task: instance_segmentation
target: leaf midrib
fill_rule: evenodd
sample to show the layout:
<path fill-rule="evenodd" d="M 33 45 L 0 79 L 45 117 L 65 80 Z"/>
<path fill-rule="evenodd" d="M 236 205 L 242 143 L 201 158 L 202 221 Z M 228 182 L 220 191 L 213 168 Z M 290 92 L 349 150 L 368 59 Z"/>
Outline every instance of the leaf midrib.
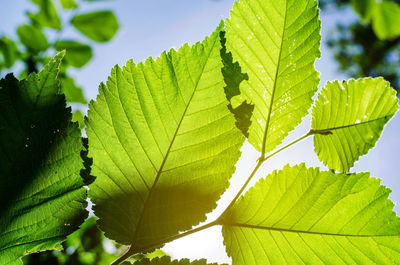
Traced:
<path fill-rule="evenodd" d="M 219 38 L 215 36 L 215 39 L 211 47 L 204 64 L 201 70 L 201 73 L 195 85 L 192 93 L 187 103 L 186 107 L 178 124 L 169 146 L 167 150 L 166 154 L 160 166 L 154 181 L 150 189 L 149 188 L 149 193 L 144 203 L 143 207 L 135 232 L 134 236 L 132 240 L 132 246 L 137 237 L 143 222 L 143 217 L 145 212 L 148 208 L 148 204 L 160 177 L 164 166 L 167 160 L 172 147 L 180 129 L 180 127 L 186 115 L 186 113 L 197 90 L 200 81 L 204 73 L 205 68 L 216 43 Z"/>
<path fill-rule="evenodd" d="M 265 155 L 267 137 L 270 123 L 271 115 L 274 99 L 276 89 L 277 85 L 277 81 L 279 74 L 280 65 L 282 53 L 284 39 L 285 33 L 286 24 L 288 8 L 288 1 L 285 1 L 285 15 L 283 24 L 281 40 L 278 58 L 275 75 L 273 87 L 271 95 L 271 98 L 266 123 L 266 127 L 264 132 L 262 145 L 261 152 L 261 158 L 263 159 Z"/>
<path fill-rule="evenodd" d="M 345 125 L 323 129 L 315 129 L 311 130 L 316 134 L 323 133 L 335 130 L 350 128 L 355 126 L 362 125 L 375 122 L 383 119 L 387 119 L 391 118 L 394 114 L 388 114 L 390 115 L 385 115 L 385 116 L 370 120 L 352 124 Z"/>
<path fill-rule="evenodd" d="M 305 234 L 323 235 L 330 236 L 355 237 L 399 237 L 400 235 L 389 234 L 387 235 L 365 235 L 345 234 L 332 233 L 320 232 L 310 231 L 300 230 L 288 229 L 272 227 L 256 225 L 237 223 L 228 223 L 226 224 L 222 224 L 223 226 L 228 227 L 236 227 L 252 229 L 270 230 L 274 231 L 283 232 L 287 232 Z"/>

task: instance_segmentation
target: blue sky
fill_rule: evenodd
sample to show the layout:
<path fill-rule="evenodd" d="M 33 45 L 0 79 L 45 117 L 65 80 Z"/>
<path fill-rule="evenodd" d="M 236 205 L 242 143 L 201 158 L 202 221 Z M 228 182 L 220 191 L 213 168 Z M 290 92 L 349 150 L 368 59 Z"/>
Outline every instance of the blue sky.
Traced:
<path fill-rule="evenodd" d="M 95 99 L 99 83 L 106 80 L 111 68 L 116 64 L 123 66 L 128 59 L 133 58 L 135 62 L 143 61 L 150 56 L 157 57 L 162 51 L 172 48 L 178 48 L 185 42 L 192 43 L 200 41 L 214 30 L 221 19 L 228 17 L 233 0 L 222 0 L 218 1 L 204 0 L 149 0 L 145 1 L 131 0 L 116 0 L 93 3 L 86 3 L 80 7 L 77 13 L 102 8 L 114 10 L 119 20 L 121 28 L 117 35 L 112 42 L 105 44 L 94 44 L 94 59 L 83 69 L 70 71 L 71 75 L 75 78 L 78 84 L 85 88 L 85 94 L 90 99 Z M 375 148 L 357 162 L 351 172 L 371 172 L 371 175 L 382 179 L 383 184 L 394 190 L 391 197 L 394 202 L 400 202 L 400 185 L 397 167 L 400 153 L 400 115 L 397 115 L 389 122 Z M 230 260 L 224 253 L 219 227 L 215 227 L 199 233 L 166 245 L 165 250 L 174 257 L 207 258 L 211 261 L 220 262 L 229 262 Z M 329 80 L 349 78 L 336 71 L 337 66 L 324 42 L 331 28 L 339 21 L 347 23 L 357 18 L 350 9 L 337 12 L 321 13 L 323 42 L 322 46 L 322 57 L 317 61 L 316 66 L 321 75 L 321 86 Z M 272 158 L 259 172 L 257 178 L 265 176 L 274 169 L 280 169 L 288 162 L 293 165 L 303 162 L 308 166 L 324 167 L 317 159 L 313 151 L 312 137 L 287 150 Z M 1 24 L 0 33 L 15 36 L 16 25 L 26 22 L 24 11 L 35 8 L 26 0 L 3 0 L 2 7 L 0 11 Z M 247 143 L 242 149 L 243 155 L 239 162 L 232 184 L 226 195 L 222 198 L 216 213 L 209 215 L 210 219 L 217 216 L 233 196 L 248 175 L 259 154 Z M 285 141 L 285 144 L 309 131 L 310 120 L 308 116 L 304 121 Z M 55 38 L 73 37 L 84 42 L 91 43 L 70 26 L 62 36 L 51 36 Z M 65 19 L 72 16 L 74 12 L 66 14 Z M 21 69 L 17 66 L 15 70 Z M 400 208 L 396 207 L 398 213 Z"/>

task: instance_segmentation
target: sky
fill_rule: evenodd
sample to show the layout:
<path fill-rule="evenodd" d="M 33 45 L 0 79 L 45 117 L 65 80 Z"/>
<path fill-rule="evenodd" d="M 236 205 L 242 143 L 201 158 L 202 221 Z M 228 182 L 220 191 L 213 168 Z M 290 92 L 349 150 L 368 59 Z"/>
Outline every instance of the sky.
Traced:
<path fill-rule="evenodd" d="M 117 64 L 124 66 L 127 60 L 132 58 L 136 62 L 143 61 L 150 56 L 156 58 L 163 51 L 172 48 L 178 48 L 186 42 L 190 44 L 200 41 L 212 32 L 221 20 L 228 16 L 234 0 L 149 0 L 145 1 L 131 0 L 111 0 L 94 3 L 86 3 L 77 10 L 64 15 L 64 19 L 71 18 L 73 14 L 102 8 L 112 10 L 116 13 L 121 27 L 117 35 L 110 43 L 102 44 L 93 43 L 82 36 L 70 26 L 61 36 L 53 34 L 53 38 L 73 37 L 83 42 L 92 43 L 94 47 L 94 57 L 88 65 L 82 69 L 69 71 L 78 84 L 84 88 L 85 95 L 90 99 L 95 99 L 100 82 L 106 81 L 112 67 Z M 371 172 L 372 176 L 381 178 L 383 184 L 393 190 L 390 197 L 397 205 L 400 200 L 400 182 L 397 168 L 400 152 L 400 140 L 398 136 L 400 131 L 400 115 L 396 115 L 385 128 L 382 135 L 375 148 L 357 162 L 351 172 Z M 163 249 L 174 258 L 188 258 L 193 259 L 206 258 L 211 262 L 230 263 L 230 259 L 224 252 L 220 227 L 213 227 L 203 231 L 167 244 Z M 350 78 L 344 74 L 336 71 L 337 65 L 325 43 L 326 37 L 337 22 L 348 23 L 358 19 L 352 11 L 348 9 L 337 12 L 321 13 L 322 29 L 322 37 L 321 58 L 316 63 L 316 67 L 321 75 L 320 88 L 329 80 L 340 80 Z M 326 169 L 318 160 L 314 152 L 312 137 L 307 139 L 275 156 L 264 165 L 250 184 L 251 187 L 259 178 L 264 177 L 275 169 L 280 169 L 288 163 L 294 165 L 304 162 L 308 167 L 319 167 Z M 245 143 L 242 149 L 242 156 L 237 165 L 237 169 L 231 181 L 231 186 L 221 199 L 215 212 L 208 215 L 208 221 L 214 220 L 234 196 L 253 168 L 259 155 L 250 144 Z M 0 35 L 5 34 L 15 37 L 16 26 L 26 21 L 25 11 L 35 9 L 27 0 L 0 0 L 2 8 L 0 10 Z M 284 140 L 284 145 L 305 134 L 310 128 L 311 118 L 307 116 L 301 125 Z M 395 210 L 400 214 L 400 207 L 396 205 Z M 17 71 L 22 67 L 17 65 L 14 70 Z"/>

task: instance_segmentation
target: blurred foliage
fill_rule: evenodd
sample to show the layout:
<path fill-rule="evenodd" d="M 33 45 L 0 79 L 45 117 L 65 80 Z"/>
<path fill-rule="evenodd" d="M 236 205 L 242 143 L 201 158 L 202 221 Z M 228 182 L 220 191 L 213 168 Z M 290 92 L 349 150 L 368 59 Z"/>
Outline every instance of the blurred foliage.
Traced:
<path fill-rule="evenodd" d="M 23 257 L 23 261 L 25 265 L 107 265 L 120 256 L 127 250 L 126 246 L 119 245 L 108 239 L 104 235 L 96 226 L 96 217 L 90 217 L 82 224 L 79 230 L 68 236 L 66 241 L 62 243 L 64 250 L 61 252 L 56 250 L 36 253 Z M 123 264 L 130 264 L 137 260 L 144 258 L 150 258 L 161 257 L 166 254 L 160 250 L 157 250 L 146 255 L 133 256 L 127 260 L 130 261 Z"/>
<path fill-rule="evenodd" d="M 91 264 L 106 265 L 114 260 L 125 251 L 125 247 L 114 245 L 110 240 L 106 239 L 102 233 L 96 227 L 96 217 L 90 217 L 81 226 L 79 230 L 68 236 L 67 240 L 62 244 L 64 248 L 63 252 L 55 251 L 48 251 L 29 255 L 24 257 L 23 260 L 24 264 L 29 265 L 87 265 Z"/>
<path fill-rule="evenodd" d="M 72 103 L 87 104 L 82 88 L 76 84 L 74 79 L 69 75 L 68 71 L 69 67 L 82 68 L 92 59 L 93 54 L 91 45 L 97 42 L 106 42 L 111 40 L 116 34 L 119 28 L 117 19 L 113 12 L 108 10 L 98 10 L 87 12 L 80 12 L 79 9 L 83 2 L 96 2 L 85 0 L 25 0 L 37 6 L 37 10 L 33 11 L 29 9 L 26 13 L 27 17 L 27 23 L 22 24 L 17 27 L 17 32 L 18 39 L 14 39 L 10 36 L 0 36 L 0 75 L 12 68 L 19 62 L 23 66 L 23 70 L 19 74 L 19 78 L 24 78 L 31 73 L 42 67 L 56 51 L 66 50 L 66 55 L 60 72 L 61 88 L 66 96 L 67 102 Z M 90 42 L 84 43 L 72 39 L 64 34 L 65 30 L 72 26 L 77 31 L 81 33 Z M 83 114 L 76 114 L 76 117 Z M 75 120 L 81 121 L 81 118 Z"/>
<path fill-rule="evenodd" d="M 359 77 L 370 76 L 374 77 L 381 76 L 390 81 L 393 87 L 399 92 L 400 88 L 400 5 L 400 0 L 393 1 L 385 0 L 380 1 L 372 0 L 320 0 L 320 5 L 323 11 L 338 10 L 351 7 L 358 14 L 359 18 L 355 23 L 349 24 L 340 23 L 332 31 L 327 41 L 328 46 L 332 49 L 335 58 L 338 62 L 341 71 L 354 78 Z"/>

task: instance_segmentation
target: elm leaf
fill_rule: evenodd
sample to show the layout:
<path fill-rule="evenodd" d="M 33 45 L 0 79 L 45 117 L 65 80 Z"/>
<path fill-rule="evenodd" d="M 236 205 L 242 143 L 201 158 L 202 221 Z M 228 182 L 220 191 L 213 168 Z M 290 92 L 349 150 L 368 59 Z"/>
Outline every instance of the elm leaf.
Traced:
<path fill-rule="evenodd" d="M 315 151 L 321 161 L 331 169 L 343 172 L 348 172 L 361 155 L 365 155 L 370 149 L 374 147 L 382 132 L 384 126 L 398 110 L 398 101 L 395 90 L 391 88 L 389 83 L 382 78 L 364 78 L 362 79 L 339 82 L 328 82 L 321 92 L 312 111 L 312 130 L 314 133 L 314 141 Z"/>
<path fill-rule="evenodd" d="M 323 172 L 313 168 L 307 169 L 304 164 L 293 167 L 286 166 L 279 172 L 275 171 L 265 179 L 262 179 L 241 198 L 236 203 L 226 214 L 222 220 L 224 241 L 228 255 L 232 257 L 233 265 L 252 264 L 400 264 L 400 220 L 392 209 L 394 205 L 388 198 L 390 190 L 380 185 L 380 180 L 369 177 L 369 173 L 347 174 L 335 174 L 330 171 Z"/>
<path fill-rule="evenodd" d="M 248 140 L 263 155 L 267 152 L 272 151 L 301 121 L 311 106 L 313 96 L 317 90 L 319 76 L 314 67 L 314 62 L 320 55 L 320 22 L 318 18 L 317 2 L 313 0 L 243 0 L 235 3 L 226 24 L 227 51 L 232 53 L 233 60 L 239 62 L 243 72 L 248 75 L 248 80 L 241 82 L 240 87 L 241 94 L 231 99 L 234 108 L 245 101 L 254 105 Z"/>
<path fill-rule="evenodd" d="M 0 80 L 0 157 L 0 200 L 1 204 L 0 213 L 0 264 L 22 264 L 19 258 L 28 253 L 53 249 L 61 249 L 60 243 L 80 225 L 87 216 L 86 205 L 86 192 L 84 180 L 80 175 L 83 164 L 80 153 L 84 150 L 79 129 L 77 123 L 71 123 L 71 114 L 70 109 L 66 108 L 65 97 L 59 93 L 59 83 L 57 76 L 63 53 L 59 53 L 39 74 L 31 74 L 24 80 L 19 81 L 11 75 L 7 75 L 5 79 Z"/>
<path fill-rule="evenodd" d="M 93 174 L 98 178 L 90 187 L 89 196 L 95 205 L 94 210 L 99 219 L 99 226 L 104 231 L 106 236 L 123 244 L 130 244 L 134 250 L 140 251 L 182 231 L 188 229 L 206 219 L 205 215 L 216 206 L 216 201 L 228 186 L 228 182 L 234 171 L 244 138 L 235 125 L 234 117 L 227 108 L 228 103 L 224 91 L 224 80 L 221 72 L 222 64 L 220 56 L 220 27 L 211 36 L 191 47 L 186 44 L 177 51 L 171 49 L 168 53 L 164 52 L 154 61 L 151 57 L 144 63 L 135 64 L 131 59 L 124 68 L 115 66 L 106 84 L 100 84 L 100 93 L 95 101 L 90 104 L 86 123 L 90 149 L 88 156 L 93 158 Z"/>

